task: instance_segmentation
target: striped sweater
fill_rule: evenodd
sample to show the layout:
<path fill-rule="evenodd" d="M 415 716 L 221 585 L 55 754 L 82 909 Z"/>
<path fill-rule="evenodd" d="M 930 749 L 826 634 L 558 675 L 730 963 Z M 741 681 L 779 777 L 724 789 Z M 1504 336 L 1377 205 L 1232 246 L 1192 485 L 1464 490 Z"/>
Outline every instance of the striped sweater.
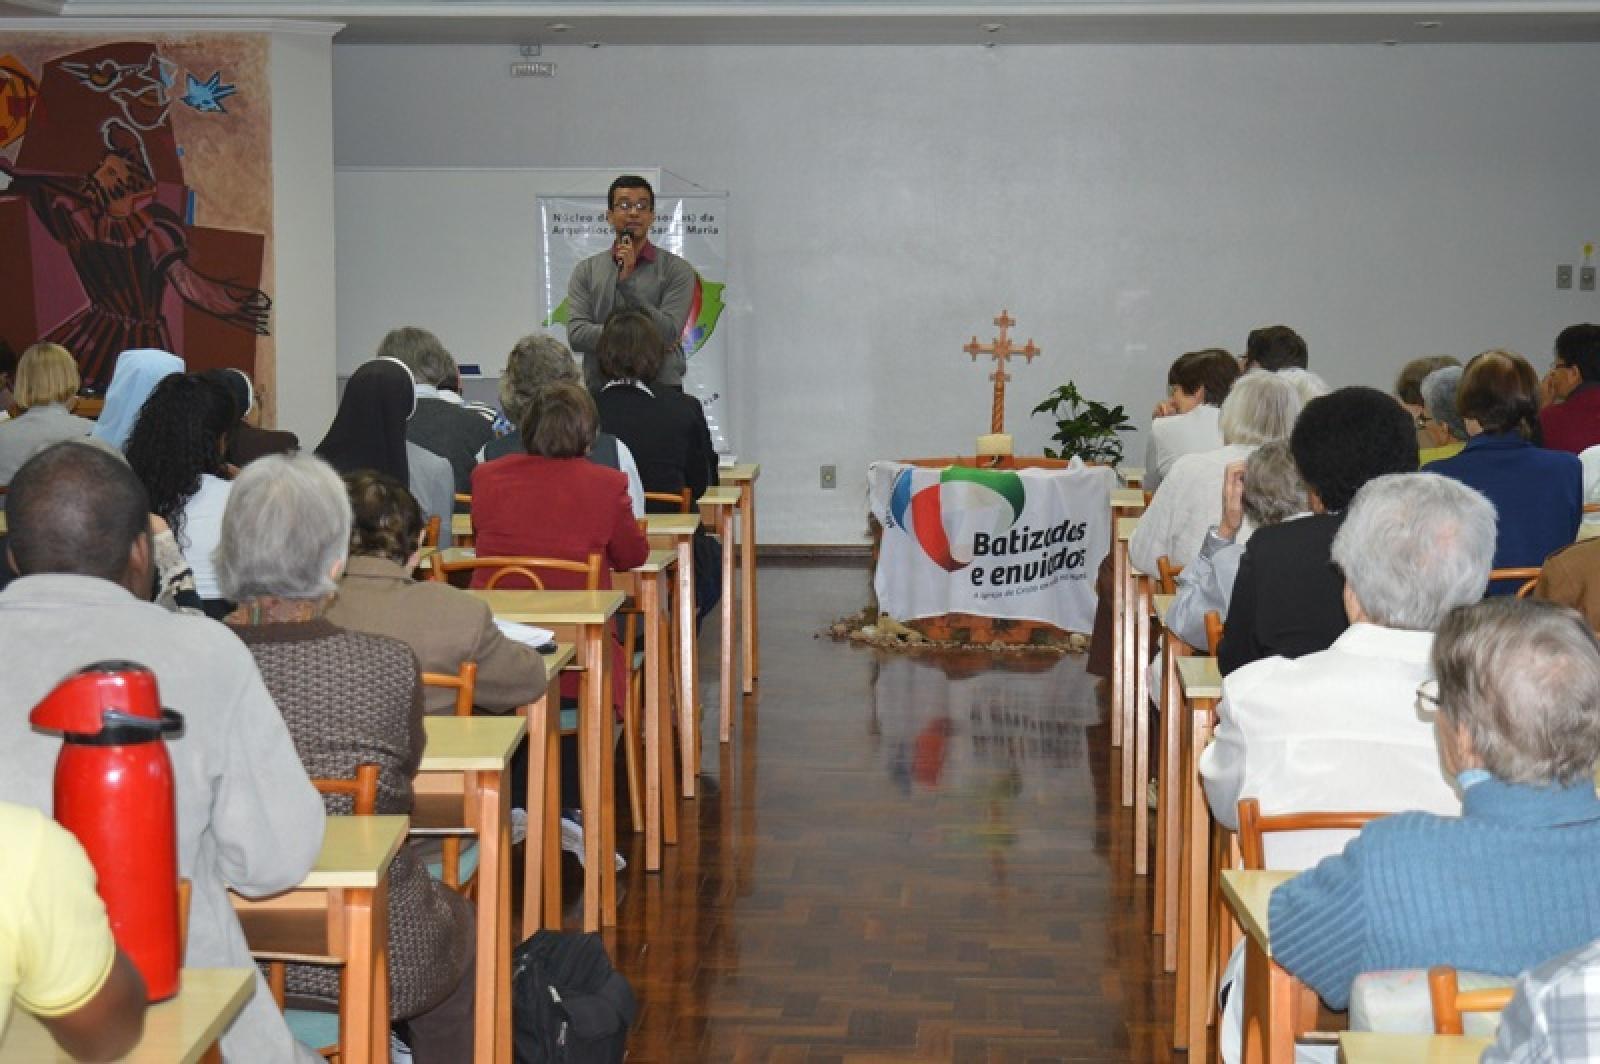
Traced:
<path fill-rule="evenodd" d="M 1567 788 L 1514 785 L 1490 779 L 1467 789 L 1460 818 L 1408 812 L 1373 822 L 1337 856 L 1330 857 L 1274 892 L 1269 909 L 1273 959 L 1312 988 L 1335 1010 L 1347 1007 L 1352 980 L 1361 972 L 1445 964 L 1506 977 L 1600 937 L 1600 801 L 1589 779 Z"/>

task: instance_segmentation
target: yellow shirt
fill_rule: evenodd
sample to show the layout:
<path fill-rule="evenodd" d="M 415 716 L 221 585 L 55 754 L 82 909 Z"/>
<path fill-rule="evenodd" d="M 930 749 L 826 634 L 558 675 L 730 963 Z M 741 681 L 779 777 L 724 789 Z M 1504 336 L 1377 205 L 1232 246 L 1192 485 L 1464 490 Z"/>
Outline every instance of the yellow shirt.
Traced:
<path fill-rule="evenodd" d="M 71 1013 L 91 1001 L 108 979 L 117 953 L 105 908 L 95 889 L 96 876 L 84 852 L 73 835 L 33 808 L 0 802 L 0 849 L 7 854 L 5 875 L 0 875 L 0 1037 L 9 1020 L 13 995 L 20 1006 L 34 1015 L 49 1017 Z"/>
<path fill-rule="evenodd" d="M 1432 462 L 1455 456 L 1465 448 L 1465 442 L 1456 441 L 1439 447 L 1420 449 L 1419 454 L 1419 466 L 1425 466 Z"/>

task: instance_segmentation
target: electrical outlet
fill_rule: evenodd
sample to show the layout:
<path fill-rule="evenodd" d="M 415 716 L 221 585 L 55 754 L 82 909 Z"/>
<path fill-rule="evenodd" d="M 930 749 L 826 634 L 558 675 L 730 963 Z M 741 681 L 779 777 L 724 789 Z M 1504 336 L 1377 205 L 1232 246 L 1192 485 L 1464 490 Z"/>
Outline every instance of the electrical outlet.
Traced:
<path fill-rule="evenodd" d="M 1562 264 L 1557 266 L 1556 283 L 1557 290 L 1568 290 L 1572 288 L 1573 284 L 1573 267 L 1569 264 Z"/>
<path fill-rule="evenodd" d="M 1580 269 L 1579 276 L 1579 287 L 1581 291 L 1592 292 L 1596 291 L 1596 268 L 1592 266 L 1585 266 Z"/>
<path fill-rule="evenodd" d="M 824 465 L 820 467 L 820 487 L 824 490 L 832 490 L 836 488 L 837 484 L 837 475 L 836 466 L 832 465 Z"/>

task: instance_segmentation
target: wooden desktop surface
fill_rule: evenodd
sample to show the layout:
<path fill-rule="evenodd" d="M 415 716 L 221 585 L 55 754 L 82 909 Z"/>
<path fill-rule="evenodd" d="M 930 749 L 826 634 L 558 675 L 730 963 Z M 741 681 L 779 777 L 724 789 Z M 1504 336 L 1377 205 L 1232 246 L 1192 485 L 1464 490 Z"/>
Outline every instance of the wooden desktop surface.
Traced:
<path fill-rule="evenodd" d="M 1196 656 L 1179 657 L 1176 662 L 1185 699 L 1191 701 L 1195 699 L 1220 699 L 1222 692 L 1222 678 L 1215 658 Z"/>
<path fill-rule="evenodd" d="M 1477 1064 L 1482 1054 L 1491 1044 L 1491 1038 L 1345 1031 L 1339 1034 L 1340 1058 L 1347 1064 Z"/>
<path fill-rule="evenodd" d="M 1271 956 L 1270 929 L 1268 919 L 1270 899 L 1274 890 L 1299 873 L 1292 870 L 1263 870 L 1223 869 L 1221 873 L 1221 890 L 1229 906 L 1238 918 L 1241 928 L 1267 955 Z"/>
<path fill-rule="evenodd" d="M 403 815 L 376 815 L 372 816 L 328 816 L 325 821 L 324 839 L 316 863 L 297 889 L 374 888 L 404 841 L 409 827 L 409 818 Z"/>
<path fill-rule="evenodd" d="M 472 590 L 472 594 L 488 604 L 495 617 L 545 627 L 552 625 L 604 623 L 622 607 L 625 597 L 621 591 L 542 591 L 520 590 Z"/>
<path fill-rule="evenodd" d="M 418 769 L 423 772 L 470 771 L 502 771 L 527 729 L 527 718 L 508 714 L 501 716 L 478 715 L 470 716 L 428 716 L 423 719 L 427 743 Z"/>

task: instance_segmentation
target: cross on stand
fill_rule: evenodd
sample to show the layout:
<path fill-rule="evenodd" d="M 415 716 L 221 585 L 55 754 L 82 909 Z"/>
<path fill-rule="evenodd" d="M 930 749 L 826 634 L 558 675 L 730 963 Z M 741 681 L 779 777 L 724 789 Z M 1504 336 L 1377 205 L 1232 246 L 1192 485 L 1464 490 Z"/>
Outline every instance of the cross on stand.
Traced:
<path fill-rule="evenodd" d="M 991 432 L 997 434 L 1004 432 L 1004 411 L 1005 383 L 1012 378 L 1005 371 L 1005 364 L 1013 354 L 1023 355 L 1028 362 L 1041 353 L 1030 338 L 1024 346 L 1016 347 L 1008 336 L 1008 329 L 1017 323 L 1009 315 L 1007 310 L 1003 309 L 1001 315 L 992 322 L 1000 328 L 997 337 L 989 345 L 979 345 L 975 335 L 962 349 L 975 361 L 980 354 L 988 354 L 996 360 L 996 368 L 990 379 L 994 382 L 993 401 L 991 419 Z"/>

